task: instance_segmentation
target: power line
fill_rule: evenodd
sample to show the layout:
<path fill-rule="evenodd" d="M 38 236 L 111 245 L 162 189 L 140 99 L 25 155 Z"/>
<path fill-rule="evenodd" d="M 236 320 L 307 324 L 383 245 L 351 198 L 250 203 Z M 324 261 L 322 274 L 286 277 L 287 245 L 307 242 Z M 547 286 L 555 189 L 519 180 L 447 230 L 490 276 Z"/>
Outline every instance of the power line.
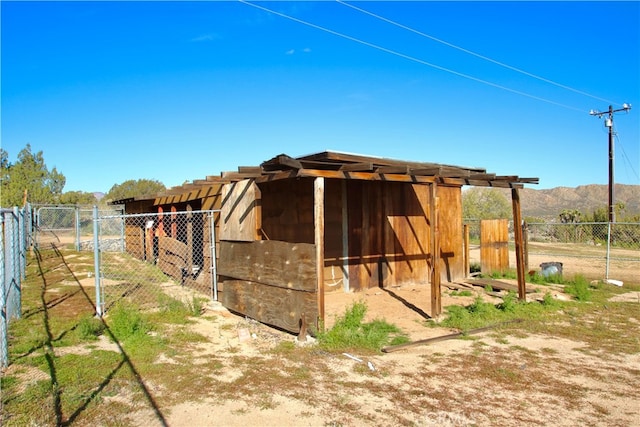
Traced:
<path fill-rule="evenodd" d="M 623 156 L 631 170 L 631 171 L 635 177 L 635 181 L 640 181 L 640 177 L 635 169 L 631 160 L 627 154 L 617 132 L 615 132 L 614 136 L 618 143 L 622 152 Z"/>
<path fill-rule="evenodd" d="M 265 7 L 248 2 L 244 0 L 238 0 L 239 2 L 305 25 L 364 45 L 412 61 L 443 71 L 471 80 L 513 93 L 519 95 L 579 112 L 584 113 L 584 110 L 570 106 L 550 100 L 520 91 L 475 77 L 431 63 L 375 44 L 364 41 L 306 21 L 269 9 Z"/>
<path fill-rule="evenodd" d="M 512 66 L 485 56 L 435 37 L 406 26 L 381 16 L 360 8 L 344 2 L 341 0 L 336 0 L 338 3 L 378 19 L 414 33 L 463 52 L 492 63 L 508 69 L 567 90 L 595 99 L 609 103 L 617 104 L 614 102 L 565 85 Z"/>

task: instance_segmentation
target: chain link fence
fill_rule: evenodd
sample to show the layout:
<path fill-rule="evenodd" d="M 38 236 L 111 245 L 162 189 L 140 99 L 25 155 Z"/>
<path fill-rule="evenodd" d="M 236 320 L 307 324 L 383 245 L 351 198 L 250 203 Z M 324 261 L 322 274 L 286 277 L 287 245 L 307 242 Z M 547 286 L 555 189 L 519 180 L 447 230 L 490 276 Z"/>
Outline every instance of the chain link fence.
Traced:
<path fill-rule="evenodd" d="M 49 248 L 53 246 L 60 248 L 74 248 L 79 251 L 93 248 L 93 206 L 66 206 L 40 205 L 34 207 L 34 220 L 35 242 L 36 248 Z M 115 215 L 121 215 L 125 212 L 123 206 L 99 207 L 100 216 Z M 124 234 L 123 227 L 120 232 L 121 238 Z"/>
<path fill-rule="evenodd" d="M 92 246 L 96 256 L 95 272 L 97 312 L 102 315 L 119 302 L 125 301 L 143 309 L 151 309 L 166 306 L 169 297 L 186 303 L 194 303 L 184 298 L 194 298 L 193 292 L 184 292 L 187 287 L 208 299 L 217 300 L 215 229 L 214 225 L 218 211 L 189 211 L 151 214 L 101 215 L 94 212 L 97 241 Z"/>
<path fill-rule="evenodd" d="M 560 263 L 565 276 L 581 275 L 591 280 L 612 279 L 640 283 L 640 223 L 605 223 L 527 223 L 524 229 L 525 245 L 525 262 L 528 270 L 540 270 L 544 263 Z M 465 218 L 464 223 L 468 229 L 469 237 L 470 263 L 480 265 L 480 220 Z M 515 267 L 515 245 L 512 221 L 509 221 L 509 231 L 510 265 Z"/>
<path fill-rule="evenodd" d="M 12 319 L 21 317 L 21 285 L 26 273 L 26 261 L 27 249 L 31 243 L 31 209 L 28 205 L 24 208 L 0 209 L 0 276 L 2 288 L 0 298 L 0 366 L 4 367 L 8 366 L 8 326 Z"/>
<path fill-rule="evenodd" d="M 528 265 L 532 269 L 544 262 L 561 262 L 565 273 L 582 275 L 590 279 L 614 279 L 623 281 L 640 282 L 640 223 L 530 223 L 526 225 Z"/>

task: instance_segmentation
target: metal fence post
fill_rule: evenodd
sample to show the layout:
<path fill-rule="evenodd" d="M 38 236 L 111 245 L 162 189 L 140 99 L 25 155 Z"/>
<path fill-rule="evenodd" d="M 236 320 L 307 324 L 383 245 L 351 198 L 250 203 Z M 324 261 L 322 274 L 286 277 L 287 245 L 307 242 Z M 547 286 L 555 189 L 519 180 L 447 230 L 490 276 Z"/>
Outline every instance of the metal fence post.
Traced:
<path fill-rule="evenodd" d="M 77 205 L 75 208 L 75 243 L 76 251 L 80 251 L 80 209 Z"/>
<path fill-rule="evenodd" d="M 18 319 L 21 315 L 21 282 L 20 261 L 19 238 L 19 211 L 18 207 L 13 207 L 13 213 L 11 238 L 12 266 L 12 279 L 13 287 L 15 287 L 15 293 L 13 298 L 16 302 L 16 308 L 15 312 Z"/>
<path fill-rule="evenodd" d="M 215 215 L 214 211 L 209 213 L 210 228 L 211 250 L 211 257 L 212 289 L 212 297 L 213 301 L 218 301 L 217 282 L 217 266 L 216 257 L 215 224 Z"/>
<path fill-rule="evenodd" d="M 1 287 L 0 304 L 0 364 L 3 368 L 8 366 L 8 324 L 7 308 L 7 297 L 8 291 L 7 282 L 5 274 L 5 266 L 4 225 L 4 212 L 0 212 L 0 283 Z"/>
<path fill-rule="evenodd" d="M 19 266 L 20 270 L 20 276 L 22 280 L 26 279 L 26 234 L 25 227 L 26 229 L 25 218 L 25 207 L 19 210 L 18 224 L 19 246 L 20 250 L 19 254 L 20 264 Z"/>
<path fill-rule="evenodd" d="M 98 207 L 94 205 L 93 210 L 93 223 L 94 245 L 94 261 L 95 281 L 96 303 L 96 314 L 98 317 L 102 317 L 101 290 L 100 288 L 101 284 L 100 259 L 99 236 L 99 228 Z"/>

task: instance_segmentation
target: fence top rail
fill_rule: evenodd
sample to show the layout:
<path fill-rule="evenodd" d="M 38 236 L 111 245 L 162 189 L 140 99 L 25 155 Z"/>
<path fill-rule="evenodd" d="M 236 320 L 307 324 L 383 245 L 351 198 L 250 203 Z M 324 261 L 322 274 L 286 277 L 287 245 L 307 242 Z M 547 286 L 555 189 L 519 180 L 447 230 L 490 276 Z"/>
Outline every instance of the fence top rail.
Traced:
<path fill-rule="evenodd" d="M 125 217 L 129 218 L 140 217 L 146 217 L 162 215 L 165 216 L 174 215 L 178 215 L 192 213 L 190 214 L 205 213 L 216 213 L 222 211 L 218 209 L 219 210 L 199 210 L 189 211 L 167 212 L 154 212 L 150 213 L 128 214 L 111 215 L 103 216 L 99 216 L 99 219 L 116 219 Z"/>

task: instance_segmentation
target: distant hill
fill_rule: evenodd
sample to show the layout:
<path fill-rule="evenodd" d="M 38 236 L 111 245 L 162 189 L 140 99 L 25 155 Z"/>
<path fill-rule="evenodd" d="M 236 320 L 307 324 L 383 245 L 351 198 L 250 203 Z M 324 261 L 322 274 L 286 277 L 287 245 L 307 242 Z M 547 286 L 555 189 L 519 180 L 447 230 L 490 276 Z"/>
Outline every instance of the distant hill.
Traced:
<path fill-rule="evenodd" d="M 608 186 L 592 184 L 580 186 L 574 188 L 566 187 L 558 187 L 550 189 L 538 190 L 530 188 L 526 188 L 520 191 L 521 206 L 523 217 L 538 217 L 548 219 L 557 219 L 559 214 L 565 209 L 575 209 L 583 213 L 592 213 L 595 209 L 608 206 Z M 633 185 L 615 184 L 614 200 L 625 204 L 624 216 L 640 214 L 640 185 Z M 505 190 L 506 196 L 510 199 L 510 190 Z"/>

